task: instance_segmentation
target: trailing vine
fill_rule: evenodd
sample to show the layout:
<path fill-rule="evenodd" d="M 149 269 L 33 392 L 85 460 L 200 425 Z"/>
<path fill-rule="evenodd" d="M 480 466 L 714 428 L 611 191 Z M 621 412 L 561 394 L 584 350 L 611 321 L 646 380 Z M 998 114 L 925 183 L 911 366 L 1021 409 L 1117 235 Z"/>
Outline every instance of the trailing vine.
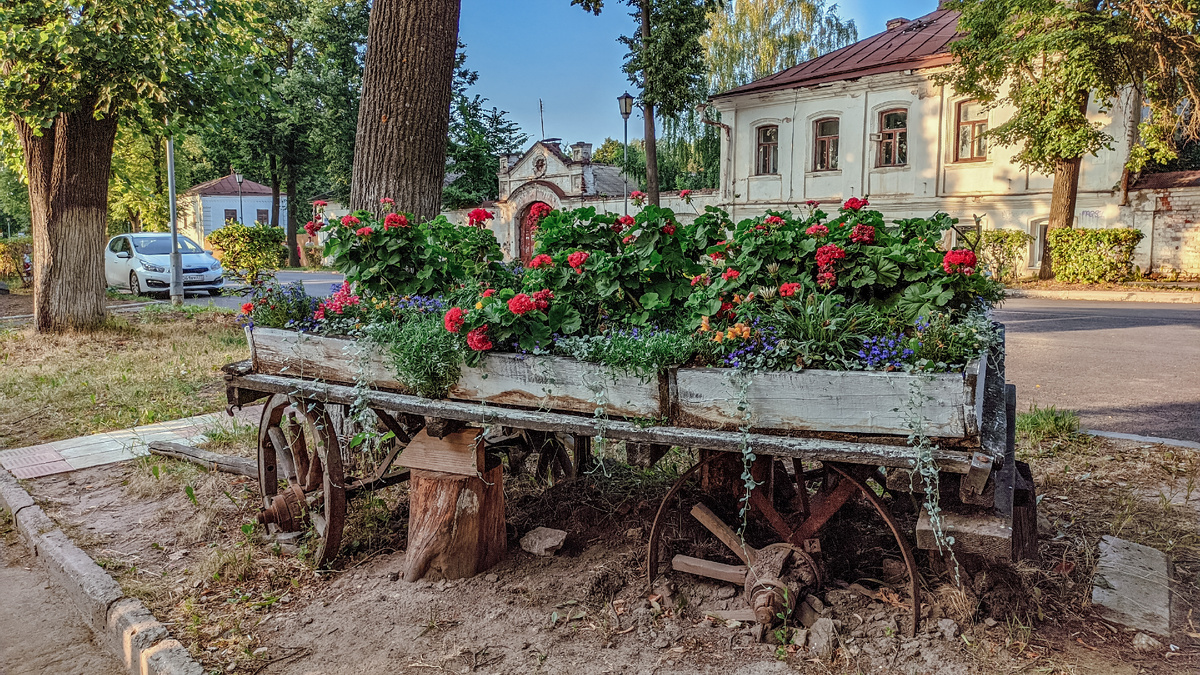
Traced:
<path fill-rule="evenodd" d="M 749 390 L 753 381 L 753 370 L 738 367 L 731 370 L 730 377 L 731 384 L 738 388 L 737 408 L 740 419 L 739 428 L 740 433 L 739 450 L 742 456 L 743 472 L 741 477 L 744 485 L 744 493 L 740 502 L 739 516 L 741 521 L 738 533 L 744 544 L 744 532 L 748 525 L 749 502 L 751 491 L 759 485 L 752 475 L 753 464 L 757 457 L 753 450 L 750 438 L 752 412 L 749 400 Z"/>
<path fill-rule="evenodd" d="M 593 414 L 597 422 L 595 441 L 596 447 L 593 453 L 598 459 L 596 466 L 590 473 L 602 471 L 607 479 L 611 477 L 603 461 L 607 447 L 606 433 L 610 420 L 607 410 L 608 400 L 606 378 L 604 373 L 599 369 L 586 371 L 582 377 L 583 383 L 593 394 L 589 401 L 596 404 Z"/>
<path fill-rule="evenodd" d="M 929 516 L 931 529 L 939 552 L 949 552 L 955 571 L 955 582 L 959 583 L 959 566 L 952 547 L 955 542 L 954 537 L 946 532 L 940 504 L 939 468 L 934 455 L 937 449 L 925 432 L 926 419 L 921 410 L 932 398 L 922 385 L 931 382 L 935 376 L 931 373 L 916 371 L 909 384 L 909 394 L 904 408 L 900 410 L 906 426 L 909 430 L 908 443 L 914 450 L 913 469 L 910 473 L 910 491 L 917 493 L 916 482 L 918 475 L 922 483 L 924 495 L 924 507 Z"/>

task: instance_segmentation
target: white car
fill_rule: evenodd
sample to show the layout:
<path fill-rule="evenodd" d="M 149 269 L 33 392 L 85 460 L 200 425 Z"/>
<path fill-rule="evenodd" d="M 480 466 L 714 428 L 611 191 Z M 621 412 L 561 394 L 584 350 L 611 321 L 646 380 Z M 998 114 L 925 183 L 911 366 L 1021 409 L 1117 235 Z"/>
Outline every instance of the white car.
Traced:
<path fill-rule="evenodd" d="M 105 249 L 105 273 L 107 285 L 118 288 L 127 287 L 132 295 L 147 293 L 169 293 L 171 280 L 170 263 L 171 239 L 169 233 L 136 233 L 114 236 Z M 213 296 L 220 295 L 224 283 L 223 270 L 220 262 L 189 238 L 179 235 L 178 242 L 182 260 L 184 292 L 207 292 Z"/>

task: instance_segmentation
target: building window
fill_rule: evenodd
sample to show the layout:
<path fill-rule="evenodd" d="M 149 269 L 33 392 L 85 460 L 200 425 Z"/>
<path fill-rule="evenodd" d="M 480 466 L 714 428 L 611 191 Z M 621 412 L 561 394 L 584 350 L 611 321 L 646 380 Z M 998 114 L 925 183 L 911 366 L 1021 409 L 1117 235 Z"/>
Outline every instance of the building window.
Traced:
<path fill-rule="evenodd" d="M 257 209 L 256 218 L 256 222 L 265 224 L 268 222 L 269 214 L 269 209 Z"/>
<path fill-rule="evenodd" d="M 815 155 L 814 170 L 819 171 L 830 171 L 838 169 L 838 150 L 840 122 L 835 118 L 819 120 L 815 122 Z"/>
<path fill-rule="evenodd" d="M 879 144 L 879 166 L 903 166 L 907 164 L 907 110 L 891 110 L 881 113 L 880 124 L 881 134 Z"/>
<path fill-rule="evenodd" d="M 224 209 L 224 222 L 238 222 L 238 213 L 236 209 Z"/>
<path fill-rule="evenodd" d="M 778 126 L 761 126 L 757 130 L 757 166 L 756 171 L 757 175 L 771 175 L 778 174 Z"/>
<path fill-rule="evenodd" d="M 957 139 L 955 160 L 961 162 L 984 161 L 986 157 L 986 144 L 983 133 L 987 131 L 987 112 L 978 101 L 963 101 L 958 104 L 957 117 Z"/>
<path fill-rule="evenodd" d="M 1045 249 L 1048 229 L 1048 220 L 1044 219 L 1030 223 L 1030 232 L 1031 238 L 1028 245 L 1028 266 L 1031 268 L 1040 268 L 1042 256 Z"/>

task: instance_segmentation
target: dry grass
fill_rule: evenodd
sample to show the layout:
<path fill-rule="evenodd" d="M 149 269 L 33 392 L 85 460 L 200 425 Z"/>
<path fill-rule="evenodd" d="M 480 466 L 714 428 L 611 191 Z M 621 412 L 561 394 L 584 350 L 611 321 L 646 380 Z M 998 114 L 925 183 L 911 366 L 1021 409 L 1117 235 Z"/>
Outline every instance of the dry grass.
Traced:
<path fill-rule="evenodd" d="M 200 445 L 203 449 L 222 454 L 253 458 L 257 458 L 258 438 L 258 429 L 256 425 L 243 423 L 236 418 L 222 417 L 205 429 L 204 433 L 208 440 Z"/>
<path fill-rule="evenodd" d="M 231 313 L 205 308 L 171 311 L 155 306 L 130 317 L 114 318 L 106 328 L 91 334 L 39 335 L 26 329 L 0 332 L 0 393 L 6 404 L 0 412 L 0 447 L 18 447 L 200 414 L 222 409 L 225 390 L 218 370 L 224 364 L 247 357 L 245 337 Z"/>

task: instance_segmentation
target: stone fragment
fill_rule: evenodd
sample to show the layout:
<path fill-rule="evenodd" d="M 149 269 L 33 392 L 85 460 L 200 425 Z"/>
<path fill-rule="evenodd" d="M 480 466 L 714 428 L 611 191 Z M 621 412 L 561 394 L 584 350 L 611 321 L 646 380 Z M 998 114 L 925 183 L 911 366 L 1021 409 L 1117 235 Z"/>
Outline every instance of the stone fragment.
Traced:
<path fill-rule="evenodd" d="M 815 595 L 810 594 L 806 596 L 805 601 L 810 607 L 818 613 L 821 613 L 825 608 L 825 604 L 820 598 Z"/>
<path fill-rule="evenodd" d="M 806 647 L 809 639 L 809 630 L 805 629 L 798 629 L 792 634 L 791 644 L 801 648 Z"/>
<path fill-rule="evenodd" d="M 1099 546 L 1099 558 L 1093 583 L 1092 602 L 1106 618 L 1141 631 L 1165 636 L 1170 634 L 1170 610 L 1171 598 L 1168 557 L 1158 550 L 1114 537 L 1103 536 Z"/>
<path fill-rule="evenodd" d="M 730 599 L 737 595 L 738 591 L 734 586 L 720 586 L 716 592 L 716 599 Z"/>
<path fill-rule="evenodd" d="M 1144 652 L 1154 652 L 1163 649 L 1163 644 L 1158 640 L 1144 633 L 1140 632 L 1135 635 L 1132 641 L 1132 646 L 1135 651 Z"/>
<path fill-rule="evenodd" d="M 520 543 L 522 549 L 532 554 L 545 557 L 551 556 L 562 547 L 567 536 L 567 532 L 553 528 L 539 527 L 531 531 L 521 538 Z"/>
<path fill-rule="evenodd" d="M 488 573 L 484 578 L 486 582 L 493 583 L 497 582 L 499 578 L 497 574 L 493 573 Z"/>
<path fill-rule="evenodd" d="M 958 623 L 948 618 L 944 618 L 939 620 L 937 625 L 938 631 L 943 638 L 947 640 L 954 640 L 957 636 L 959 629 Z"/>
<path fill-rule="evenodd" d="M 816 620 L 809 630 L 809 649 L 816 657 L 826 660 L 831 660 L 835 647 L 836 634 L 834 623 L 829 617 L 823 617 Z"/>

